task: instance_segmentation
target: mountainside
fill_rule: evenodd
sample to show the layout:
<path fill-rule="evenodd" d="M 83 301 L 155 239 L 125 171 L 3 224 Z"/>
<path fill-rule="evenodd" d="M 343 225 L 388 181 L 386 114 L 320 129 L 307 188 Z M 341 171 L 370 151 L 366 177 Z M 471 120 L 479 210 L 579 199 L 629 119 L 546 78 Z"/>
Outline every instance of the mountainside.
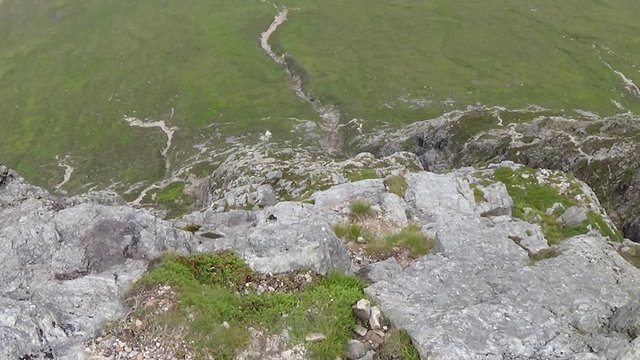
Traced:
<path fill-rule="evenodd" d="M 432 118 L 471 106 L 499 106 L 512 110 L 526 110 L 519 117 L 526 120 L 530 105 L 541 107 L 559 116 L 592 117 L 639 111 L 638 66 L 634 60 L 640 56 L 635 15 L 640 10 L 636 1 L 624 0 L 606 4 L 596 1 L 564 1 L 512 2 L 500 0 L 455 2 L 441 0 L 424 3 L 407 0 L 391 2 L 349 1 L 302 1 L 274 3 L 264 1 L 112 2 L 65 0 L 55 2 L 6 0 L 0 4 L 0 110 L 1 114 L 0 158 L 32 182 L 56 192 L 75 194 L 107 188 L 118 191 L 127 201 L 157 206 L 154 196 L 173 183 L 210 174 L 238 144 L 255 145 L 268 129 L 272 139 L 341 155 L 352 151 L 354 135 Z M 317 137 L 310 141 L 300 129 L 310 129 Z"/>
<path fill-rule="evenodd" d="M 153 359 L 322 360 L 640 360 L 640 117 L 640 2 L 632 0 L 428 1 L 194 0 L 190 1 L 0 0 L 0 360 L 149 360 Z"/>
<path fill-rule="evenodd" d="M 254 211 L 238 210 L 221 213 L 210 211 L 193 213 L 176 223 L 161 220 L 146 211 L 123 206 L 114 194 L 96 193 L 74 198 L 59 198 L 26 183 L 17 174 L 2 167 L 0 182 L 0 236 L 2 277 L 0 323 L 1 359 L 32 358 L 81 359 L 100 349 L 109 359 L 140 353 L 143 358 L 161 356 L 155 348 L 138 348 L 123 337 L 115 342 L 108 334 L 89 340 L 105 321 L 114 321 L 123 316 L 144 316 L 123 302 L 130 286 L 163 251 L 174 251 L 180 254 L 232 250 L 257 272 L 267 274 L 308 271 L 322 275 L 335 271 L 356 274 L 371 284 L 365 291 L 377 301 L 389 324 L 406 330 L 423 359 L 634 359 L 640 351 L 634 289 L 640 285 L 640 271 L 624 259 L 635 252 L 637 245 L 621 243 L 614 227 L 588 186 L 559 172 L 529 169 L 509 162 L 478 169 L 466 168 L 443 174 L 398 170 L 385 179 L 371 179 L 343 184 L 312 194 L 311 203 L 283 202 Z M 381 257 L 379 233 L 403 234 L 409 223 L 434 241 L 429 255 L 414 255 L 416 243 L 397 242 L 389 254 Z M 289 358 L 294 346 L 313 347 L 313 343 L 297 343 L 292 338 L 277 346 L 286 346 L 272 359 Z M 176 356 L 168 345 L 174 342 L 158 333 L 154 339 L 165 356 Z M 361 229 L 357 239 L 339 230 L 344 226 Z M 159 285 L 177 292 L 180 287 L 169 278 Z M 209 350 L 185 343 L 189 355 Z M 143 329 L 126 330 L 136 338 Z M 355 336 L 346 328 L 343 336 Z"/>

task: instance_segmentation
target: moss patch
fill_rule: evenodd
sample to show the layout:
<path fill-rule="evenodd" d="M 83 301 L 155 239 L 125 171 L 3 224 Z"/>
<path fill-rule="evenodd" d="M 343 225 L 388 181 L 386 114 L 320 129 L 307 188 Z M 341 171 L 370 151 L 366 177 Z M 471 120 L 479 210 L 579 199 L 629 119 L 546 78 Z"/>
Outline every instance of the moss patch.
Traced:
<path fill-rule="evenodd" d="M 566 209 L 572 206 L 585 206 L 586 204 L 575 199 L 580 195 L 584 195 L 581 187 L 571 176 L 560 173 L 554 173 L 548 177 L 548 183 L 540 184 L 536 176 L 536 170 L 526 167 L 519 168 L 515 171 L 506 167 L 496 169 L 493 176 L 495 180 L 504 183 L 514 203 L 512 210 L 514 217 L 540 224 L 544 234 L 549 244 L 556 244 L 566 238 L 587 233 L 590 228 L 598 231 L 603 235 L 614 241 L 622 241 L 623 236 L 618 230 L 608 224 L 601 215 L 589 210 L 587 218 L 582 224 L 572 227 L 568 227 L 555 219 Z M 568 186 L 562 194 L 553 183 L 568 182 Z M 557 204 L 561 204 L 551 214 L 547 214 L 548 209 L 553 208 Z"/>
<path fill-rule="evenodd" d="M 408 186 L 406 180 L 403 176 L 389 176 L 384 181 L 384 185 L 387 191 L 391 193 L 395 194 L 402 198 L 404 198 L 406 191 Z"/>
<path fill-rule="evenodd" d="M 176 291 L 176 306 L 166 313 L 154 316 L 153 320 L 163 324 L 166 335 L 187 330 L 194 351 L 203 358 L 234 359 L 235 352 L 248 344 L 249 338 L 248 327 L 259 329 L 267 334 L 279 334 L 287 328 L 292 346 L 302 342 L 306 333 L 319 332 L 328 336 L 325 341 L 306 345 L 313 358 L 332 359 L 343 355 L 344 345 L 349 338 L 350 331 L 356 323 L 351 311 L 351 305 L 363 296 L 363 284 L 357 279 L 339 274 L 332 274 L 297 292 L 272 292 L 259 294 L 247 288 L 246 284 L 255 280 L 259 276 L 252 271 L 238 257 L 231 253 L 201 254 L 185 257 L 169 254 L 156 261 L 151 271 L 147 273 L 132 287 L 130 298 L 158 285 L 170 285 Z M 145 318 L 144 309 L 137 309 L 135 316 Z"/>
<path fill-rule="evenodd" d="M 195 224 L 188 224 L 184 226 L 181 229 L 192 233 L 194 233 L 201 229 L 201 225 Z"/>
<path fill-rule="evenodd" d="M 472 185 L 473 192 L 474 196 L 474 199 L 476 203 L 481 203 L 486 201 L 485 197 L 485 193 L 481 190 L 475 186 Z"/>
<path fill-rule="evenodd" d="M 640 268 L 640 246 L 630 246 L 619 251 L 619 254 L 626 260 L 633 265 L 639 268 Z"/>
<path fill-rule="evenodd" d="M 555 247 L 551 247 L 549 248 L 543 249 L 537 252 L 529 254 L 530 262 L 532 264 L 534 264 L 542 260 L 552 258 L 559 256 L 561 252 Z"/>

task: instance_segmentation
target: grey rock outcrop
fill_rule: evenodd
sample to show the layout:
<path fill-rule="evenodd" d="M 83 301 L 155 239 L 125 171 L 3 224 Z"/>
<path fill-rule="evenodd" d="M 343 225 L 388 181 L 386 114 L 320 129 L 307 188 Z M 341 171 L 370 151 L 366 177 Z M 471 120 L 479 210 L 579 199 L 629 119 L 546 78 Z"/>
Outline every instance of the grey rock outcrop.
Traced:
<path fill-rule="evenodd" d="M 27 184 L 13 172 L 3 169 L 0 187 L 0 345 L 0 359 L 31 358 L 84 359 L 81 343 L 105 321 L 117 319 L 124 311 L 122 301 L 131 283 L 147 269 L 149 262 L 168 250 L 183 254 L 203 251 L 234 250 L 256 271 L 276 273 L 308 268 L 322 274 L 332 271 L 351 271 L 351 262 L 343 244 L 330 229 L 331 213 L 304 203 L 283 203 L 262 211 L 235 211 L 227 213 L 194 213 L 184 221 L 204 225 L 197 235 L 181 230 L 172 223 L 159 219 L 148 211 L 118 205 L 118 198 L 106 193 L 67 199 L 52 196 L 42 189 Z"/>
<path fill-rule="evenodd" d="M 640 336 L 640 299 L 636 299 L 631 302 L 617 309 L 616 310 L 611 320 L 611 328 L 618 332 L 628 334 L 629 336 L 636 337 Z"/>
<path fill-rule="evenodd" d="M 8 172 L 0 186 L 0 305 L 0 359 L 15 359 L 25 356 L 52 356 L 56 358 L 77 358 L 82 355 L 73 351 L 82 339 L 92 333 L 103 321 L 115 318 L 122 311 L 121 298 L 133 279 L 146 270 L 148 262 L 168 250 L 186 253 L 195 249 L 196 245 L 189 235 L 145 211 L 119 206 L 109 206 L 81 203 L 67 207 L 69 201 L 51 196 L 41 189 L 27 184 L 13 172 Z"/>
<path fill-rule="evenodd" d="M 58 359 L 82 359 L 81 341 L 96 331 L 101 322 L 122 316 L 122 298 L 131 283 L 147 268 L 149 262 L 168 249 L 182 254 L 204 251 L 233 250 L 255 270 L 274 273 L 303 269 L 320 273 L 356 271 L 372 284 L 366 291 L 374 297 L 385 319 L 408 331 L 423 359 L 573 359 L 628 360 L 640 353 L 636 300 L 640 286 L 640 271 L 619 256 L 613 244 L 594 230 L 562 241 L 549 259 L 534 259 L 534 255 L 549 248 L 541 225 L 531 218 L 529 222 L 511 217 L 512 200 L 506 187 L 491 176 L 498 166 L 519 170 L 516 164 L 506 163 L 482 169 L 465 168 L 441 175 L 427 172 L 403 174 L 408 186 L 403 197 L 388 193 L 381 178 L 334 186 L 311 197 L 315 203 L 284 202 L 256 211 L 236 210 L 222 213 L 214 209 L 193 213 L 174 223 L 161 220 L 146 211 L 118 205 L 118 200 L 107 195 L 70 199 L 56 198 L 39 188 L 30 186 L 9 169 L 0 172 L 0 359 L 13 359 L 28 355 L 53 356 Z M 377 210 L 372 220 L 400 227 L 413 222 L 436 241 L 434 252 L 403 266 L 393 258 L 357 270 L 343 244 L 332 231 L 332 225 L 349 220 L 349 204 L 361 198 Z M 548 170 L 524 174 L 546 181 L 563 196 L 576 196 L 573 200 L 598 215 L 606 226 L 611 223 L 589 188 Z M 194 234 L 178 229 L 191 223 L 200 226 Z M 483 200 L 476 199 L 471 186 L 482 186 Z M 364 347 L 353 350 L 352 357 L 360 358 L 366 354 Z"/>
<path fill-rule="evenodd" d="M 567 226 L 573 227 L 578 225 L 587 220 L 587 211 L 585 208 L 578 206 L 574 206 L 567 209 L 558 219 Z"/>
<path fill-rule="evenodd" d="M 568 172 L 589 184 L 610 207 L 611 216 L 619 223 L 626 237 L 640 243 L 640 207 L 636 206 L 640 200 L 640 159 L 637 155 L 640 151 L 640 117 L 632 114 L 623 114 L 605 118 L 574 118 L 567 115 L 557 116 L 543 109 L 534 108 L 512 111 L 496 108 L 477 107 L 450 113 L 436 119 L 411 124 L 393 134 L 383 130 L 363 140 L 360 145 L 364 147 L 377 147 L 381 149 L 380 154 L 388 156 L 395 151 L 411 149 L 419 158 L 424 168 L 430 171 L 444 171 L 448 169 L 509 160 L 537 168 L 546 168 Z"/>
<path fill-rule="evenodd" d="M 432 360 L 489 359 L 624 359 L 633 348 L 633 324 L 612 324 L 617 309 L 632 301 L 640 285 L 640 271 L 620 257 L 606 239 L 596 235 L 584 235 L 570 238 L 560 243 L 558 256 L 533 263 L 522 242 L 518 243 L 513 239 L 529 229 L 519 220 L 503 216 L 483 218 L 462 178 L 455 173 L 444 175 L 420 173 L 407 175 L 408 189 L 405 198 L 422 225 L 431 227 L 436 235 L 438 252 L 418 259 L 405 269 L 383 263 L 370 265 L 366 272 L 374 283 L 365 291 L 377 299 L 385 315 L 395 325 L 407 330 L 422 357 Z M 619 316 L 626 318 L 624 310 L 618 310 Z"/>

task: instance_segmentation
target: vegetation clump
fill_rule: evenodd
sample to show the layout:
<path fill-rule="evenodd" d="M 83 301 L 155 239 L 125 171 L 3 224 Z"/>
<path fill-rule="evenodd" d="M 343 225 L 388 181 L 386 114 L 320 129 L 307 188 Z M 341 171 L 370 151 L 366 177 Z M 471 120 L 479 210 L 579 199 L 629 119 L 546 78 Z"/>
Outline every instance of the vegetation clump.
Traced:
<path fill-rule="evenodd" d="M 175 306 L 166 312 L 147 317 L 146 321 L 154 323 L 138 331 L 158 331 L 157 336 L 186 332 L 196 354 L 201 358 L 233 359 L 238 351 L 248 345 L 250 338 L 249 328 L 258 329 L 267 335 L 278 335 L 285 331 L 289 334 L 291 345 L 303 343 L 306 334 L 318 331 L 328 338 L 322 342 L 305 344 L 313 358 L 332 359 L 344 355 L 344 345 L 349 338 L 350 331 L 356 323 L 351 311 L 351 305 L 363 296 L 363 284 L 358 279 L 340 274 L 334 274 L 318 279 L 296 292 L 269 292 L 259 293 L 247 284 L 255 284 L 259 277 L 240 259 L 231 252 L 185 256 L 168 254 L 157 260 L 150 271 L 132 286 L 129 297 L 132 303 L 148 290 L 169 284 L 175 292 Z M 149 313 L 148 308 L 134 308 L 131 316 L 144 319 Z"/>
<path fill-rule="evenodd" d="M 366 216 L 371 215 L 373 211 L 372 210 L 371 205 L 367 202 L 363 200 L 357 200 L 353 202 L 352 202 L 350 206 L 350 211 L 353 216 L 358 217 L 362 217 Z"/>
<path fill-rule="evenodd" d="M 474 197 L 475 202 L 477 203 L 481 203 L 486 201 L 485 197 L 485 193 L 480 189 L 476 186 L 472 186 Z"/>
<path fill-rule="evenodd" d="M 392 329 L 387 336 L 384 344 L 378 351 L 376 355 L 376 360 L 420 360 L 420 355 L 413 345 L 411 339 L 405 330 L 397 329 Z"/>
<path fill-rule="evenodd" d="M 554 174 L 548 178 L 549 182 L 540 183 L 537 177 L 535 169 L 524 167 L 514 170 L 508 167 L 499 167 L 493 174 L 493 179 L 504 183 L 510 196 L 513 200 L 512 212 L 514 217 L 540 224 L 545 237 L 550 245 L 558 243 L 566 238 L 586 233 L 591 229 L 599 231 L 603 235 L 614 241 L 622 241 L 621 233 L 606 223 L 602 216 L 592 211 L 587 212 L 587 218 L 583 223 L 576 226 L 569 227 L 558 221 L 557 216 L 561 214 L 563 210 L 573 206 L 585 206 L 577 198 L 583 195 L 581 187 L 569 176 Z M 569 185 L 563 192 L 553 184 L 561 180 L 569 180 Z"/>
<path fill-rule="evenodd" d="M 337 237 L 344 239 L 348 241 L 356 241 L 366 233 L 362 226 L 354 223 L 342 223 L 334 225 L 333 230 Z"/>
<path fill-rule="evenodd" d="M 400 247 L 409 250 L 411 257 L 414 258 L 428 254 L 434 246 L 433 240 L 423 234 L 420 228 L 416 224 L 412 224 L 395 233 L 392 233 L 382 237 L 374 238 L 368 245 L 368 250 L 371 252 L 391 255 L 393 251 L 394 247 Z"/>
<path fill-rule="evenodd" d="M 395 194 L 402 198 L 404 198 L 406 191 L 408 186 L 406 180 L 403 176 L 398 175 L 396 176 L 392 176 L 388 177 L 384 180 L 384 184 L 387 191 L 391 193 Z"/>
<path fill-rule="evenodd" d="M 434 245 L 434 241 L 423 233 L 417 225 L 413 224 L 403 228 L 396 232 L 388 232 L 385 234 L 379 234 L 360 224 L 350 222 L 335 225 L 333 229 L 336 236 L 349 242 L 360 248 L 364 253 L 377 259 L 382 259 L 394 256 L 395 251 L 400 248 L 408 251 L 408 256 L 413 259 L 429 253 L 432 249 Z"/>
<path fill-rule="evenodd" d="M 174 182 L 161 189 L 149 192 L 144 199 L 144 203 L 149 204 L 153 204 L 158 208 L 167 211 L 166 218 L 169 219 L 174 219 L 179 217 L 186 213 L 191 205 L 192 201 L 191 196 L 185 193 L 185 183 L 181 181 Z"/>
<path fill-rule="evenodd" d="M 371 179 L 379 178 L 380 177 L 376 172 L 375 170 L 368 168 L 362 168 L 364 169 L 360 169 L 353 171 L 351 171 L 346 174 L 347 178 L 352 182 L 364 180 Z"/>

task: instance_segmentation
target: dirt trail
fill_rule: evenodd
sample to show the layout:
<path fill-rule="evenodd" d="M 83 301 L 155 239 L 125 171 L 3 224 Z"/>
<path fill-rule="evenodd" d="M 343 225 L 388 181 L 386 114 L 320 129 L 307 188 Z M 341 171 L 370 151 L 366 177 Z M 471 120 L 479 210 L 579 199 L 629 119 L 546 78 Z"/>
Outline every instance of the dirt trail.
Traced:
<path fill-rule="evenodd" d="M 69 155 L 65 156 L 62 160 L 60 160 L 58 155 L 56 155 L 56 160 L 58 160 L 58 165 L 59 167 L 63 167 L 65 170 L 63 177 L 63 180 L 58 184 L 55 187 L 56 190 L 60 190 L 70 179 L 75 169 L 74 167 L 67 164 L 67 160 L 69 159 Z M 1 4 L 3 0 L 0 0 L 0 4 Z"/>
<path fill-rule="evenodd" d="M 168 152 L 172 145 L 173 136 L 178 127 L 170 127 L 163 121 L 143 121 L 137 118 L 125 116 L 124 119 L 130 126 L 144 128 L 150 128 L 159 127 L 165 134 L 167 138 L 165 147 L 162 149 L 161 154 L 165 162 L 165 172 L 168 176 L 171 166 L 168 156 Z M 150 190 L 162 188 L 160 187 L 168 181 L 164 180 L 165 181 L 155 182 L 145 188 L 135 200 L 129 203 L 130 204 L 136 206 L 141 205 L 142 200 Z M 171 115 L 169 120 L 171 120 L 175 114 L 175 109 L 171 107 Z"/>
<path fill-rule="evenodd" d="M 283 67 L 289 79 L 291 88 L 298 97 L 310 105 L 314 111 L 318 114 L 322 122 L 322 128 L 326 133 L 325 149 L 331 154 L 340 153 L 342 146 L 342 141 L 339 131 L 341 114 L 334 105 L 324 105 L 318 100 L 305 91 L 303 84 L 302 74 L 297 73 L 295 69 L 290 64 L 292 60 L 287 53 L 280 55 L 276 54 L 272 49 L 269 40 L 271 36 L 280 26 L 286 22 L 288 13 L 288 8 L 282 8 L 275 16 L 273 21 L 267 29 L 260 35 L 260 45 L 264 52 L 276 63 Z"/>
<path fill-rule="evenodd" d="M 134 117 L 125 117 L 124 119 L 130 126 L 144 128 L 150 128 L 157 127 L 161 129 L 165 134 L 167 138 L 166 145 L 164 149 L 160 152 L 165 160 L 167 159 L 167 155 L 172 143 L 172 138 L 174 133 L 177 129 L 177 127 L 168 127 L 164 121 L 145 122 L 141 120 Z M 172 116 L 174 111 L 172 108 Z"/>

